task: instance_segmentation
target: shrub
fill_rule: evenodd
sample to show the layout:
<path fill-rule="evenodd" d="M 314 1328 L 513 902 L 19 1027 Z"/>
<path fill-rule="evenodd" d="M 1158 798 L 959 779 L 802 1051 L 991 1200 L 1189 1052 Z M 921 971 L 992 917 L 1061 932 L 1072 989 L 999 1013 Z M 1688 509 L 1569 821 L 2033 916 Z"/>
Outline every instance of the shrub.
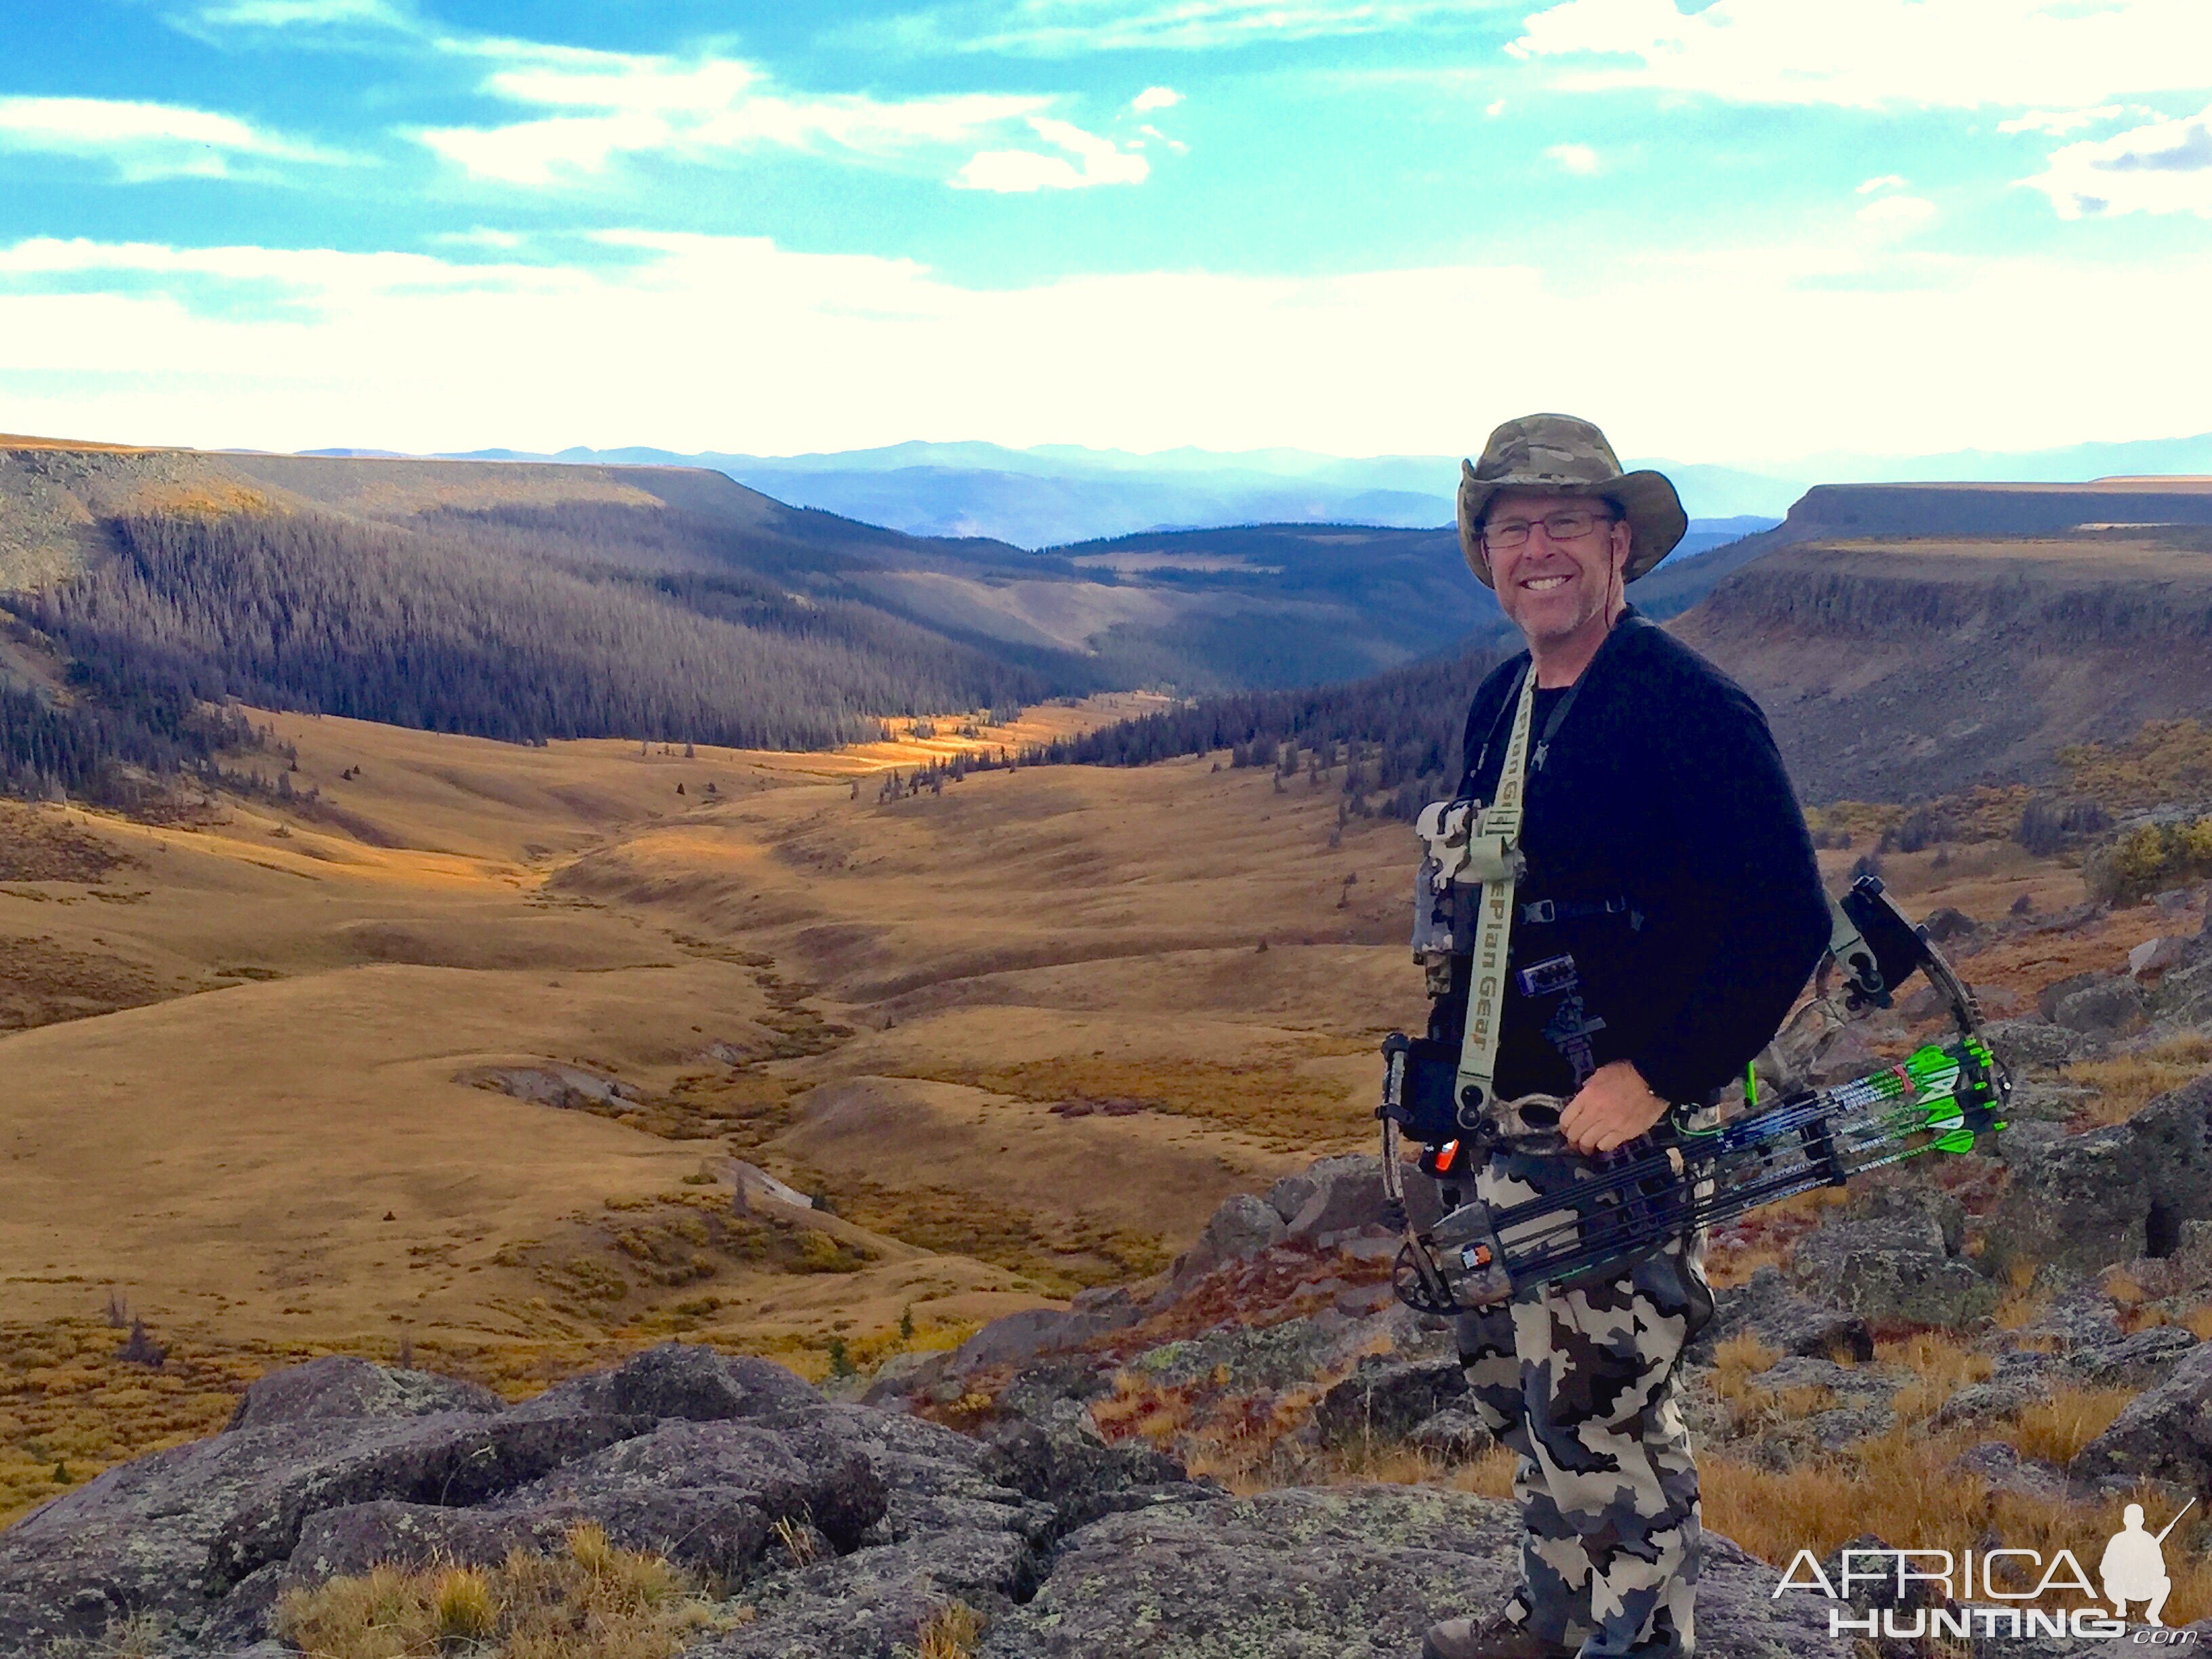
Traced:
<path fill-rule="evenodd" d="M 2185 823 L 2179 821 L 2140 825 L 2093 851 L 2083 861 L 2083 879 L 2092 895 L 2115 903 L 2131 903 L 2157 891 L 2212 875 L 2212 817 Z"/>
<path fill-rule="evenodd" d="M 2026 802 L 2014 838 L 2027 851 L 2040 857 L 2056 855 L 2071 841 L 2110 829 L 2111 817 L 2099 803 L 2087 800 L 2061 801 L 2037 795 Z"/>

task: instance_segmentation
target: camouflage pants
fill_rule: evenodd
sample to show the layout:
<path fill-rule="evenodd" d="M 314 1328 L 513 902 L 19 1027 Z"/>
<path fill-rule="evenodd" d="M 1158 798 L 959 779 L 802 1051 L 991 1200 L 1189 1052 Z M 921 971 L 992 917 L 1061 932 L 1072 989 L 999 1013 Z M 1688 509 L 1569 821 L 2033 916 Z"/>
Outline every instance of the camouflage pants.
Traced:
<path fill-rule="evenodd" d="M 1701 1539 L 1697 1469 L 1673 1387 L 1680 1351 L 1712 1315 L 1701 1233 L 1674 1243 L 1615 1279 L 1525 1292 L 1507 1307 L 1460 1316 L 1456 1330 L 1474 1407 L 1495 1437 L 1519 1456 L 1514 1486 L 1524 1522 L 1521 1585 L 1508 1616 L 1583 1659 L 1685 1659 L 1694 1649 L 1693 1602 Z M 1589 1166 L 1565 1152 L 1496 1152 L 1476 1180 L 1477 1196 L 1492 1204 L 1509 1204 L 1569 1188 Z"/>

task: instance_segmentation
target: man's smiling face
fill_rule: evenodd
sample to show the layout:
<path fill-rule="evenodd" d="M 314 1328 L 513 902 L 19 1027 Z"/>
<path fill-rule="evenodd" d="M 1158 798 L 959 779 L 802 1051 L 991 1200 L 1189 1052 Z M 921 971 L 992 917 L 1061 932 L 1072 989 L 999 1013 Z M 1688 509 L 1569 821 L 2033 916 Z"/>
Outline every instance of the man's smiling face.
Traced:
<path fill-rule="evenodd" d="M 1492 499 L 1485 517 L 1485 550 L 1500 605 L 1506 615 L 1532 643 L 1561 643 L 1591 628 L 1602 634 L 1621 595 L 1617 577 L 1627 560 L 1632 536 L 1627 524 L 1614 520 L 1614 509 L 1601 497 L 1504 491 Z M 1561 514 L 1595 514 L 1595 521 L 1585 534 L 1554 539 L 1544 521 Z M 1510 532 L 1515 526 L 1528 526 L 1527 538 L 1516 547 L 1492 546 L 1491 532 Z"/>

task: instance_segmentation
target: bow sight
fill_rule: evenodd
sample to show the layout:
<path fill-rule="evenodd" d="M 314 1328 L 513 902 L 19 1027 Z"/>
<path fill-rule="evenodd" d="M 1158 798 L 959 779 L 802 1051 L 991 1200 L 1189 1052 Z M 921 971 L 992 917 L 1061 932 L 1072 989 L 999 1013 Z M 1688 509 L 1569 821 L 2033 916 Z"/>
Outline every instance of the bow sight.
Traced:
<path fill-rule="evenodd" d="M 1443 1176 L 1470 1170 L 1469 1129 L 1451 1106 L 1452 1058 L 1395 1032 L 1382 1045 L 1387 1071 L 1380 1119 L 1389 1221 L 1407 1237 L 1393 1275 L 1398 1297 L 1418 1310 L 1442 1315 L 1498 1305 L 1523 1289 L 1606 1278 L 1698 1229 L 1820 1186 L 1842 1186 L 1853 1176 L 1932 1152 L 1964 1152 L 2002 1122 L 2010 1082 L 1979 1033 L 1979 1013 L 1970 993 L 1940 952 L 1887 896 L 1878 878 L 1863 878 L 1832 908 L 1835 926 L 1826 962 L 1841 972 L 1849 1009 L 1890 1006 L 1895 988 L 1917 970 L 1944 997 L 1958 1030 L 1954 1041 L 1925 1046 L 1902 1061 L 1846 1082 L 1799 1091 L 1705 1130 L 1677 1122 L 1662 1145 L 1647 1139 L 1596 1160 L 1571 1191 L 1501 1206 L 1471 1200 L 1452 1208 L 1425 1235 L 1412 1225 L 1404 1204 L 1401 1134 L 1425 1143 L 1423 1168 Z M 1556 1124 L 1560 1102 L 1535 1097 L 1498 1105 L 1531 1130 Z"/>

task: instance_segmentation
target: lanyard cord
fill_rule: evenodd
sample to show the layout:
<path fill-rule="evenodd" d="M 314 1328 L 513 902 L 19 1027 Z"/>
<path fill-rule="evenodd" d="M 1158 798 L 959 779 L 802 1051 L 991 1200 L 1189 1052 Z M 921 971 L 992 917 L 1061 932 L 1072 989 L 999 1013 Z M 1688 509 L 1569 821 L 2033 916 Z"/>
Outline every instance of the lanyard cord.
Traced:
<path fill-rule="evenodd" d="M 1537 739 L 1529 763 L 1531 772 L 1540 770 L 1547 759 L 1550 747 L 1584 686 L 1589 683 L 1598 659 L 1617 635 L 1652 624 L 1632 607 L 1625 610 L 1601 644 L 1598 652 L 1547 716 L 1540 737 Z M 1494 720 L 1467 781 L 1470 788 L 1487 766 L 1487 757 L 1503 725 L 1516 708 L 1513 693 L 1510 691 Z M 1524 676 L 1534 671 L 1532 659 Z"/>

